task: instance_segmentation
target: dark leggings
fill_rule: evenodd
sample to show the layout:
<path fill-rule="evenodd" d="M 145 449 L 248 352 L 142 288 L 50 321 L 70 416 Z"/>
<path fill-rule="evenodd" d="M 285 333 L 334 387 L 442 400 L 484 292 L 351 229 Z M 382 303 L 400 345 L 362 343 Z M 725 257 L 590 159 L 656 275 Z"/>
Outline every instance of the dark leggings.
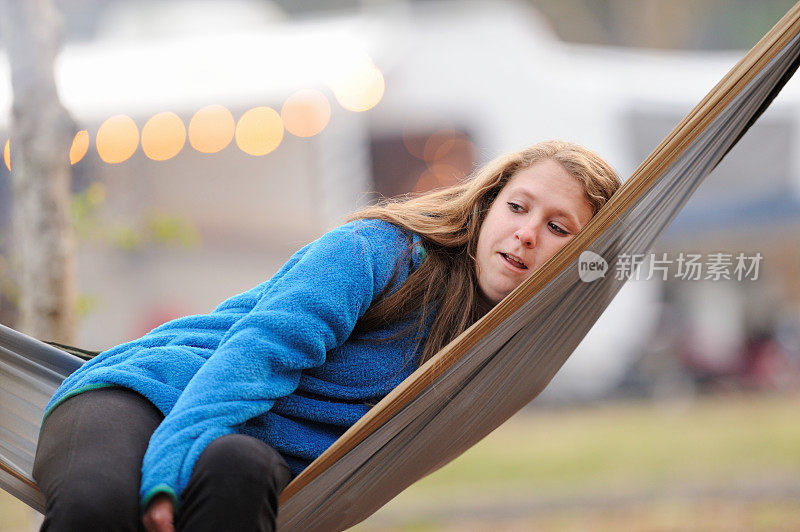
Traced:
<path fill-rule="evenodd" d="M 124 388 L 101 388 L 69 398 L 53 410 L 43 424 L 35 457 L 33 476 L 46 498 L 45 518 L 41 530 L 64 531 L 102 530 L 107 531 L 143 531 L 139 506 L 139 493 L 142 460 L 152 434 L 163 418 L 162 413 L 140 394 Z M 175 519 L 176 530 L 202 531 L 239 530 L 274 531 L 279 495 L 290 479 L 289 467 L 279 453 L 262 441 L 249 436 L 234 434 L 221 437 L 211 442 L 199 457 L 186 488 L 181 495 L 181 505 Z"/>

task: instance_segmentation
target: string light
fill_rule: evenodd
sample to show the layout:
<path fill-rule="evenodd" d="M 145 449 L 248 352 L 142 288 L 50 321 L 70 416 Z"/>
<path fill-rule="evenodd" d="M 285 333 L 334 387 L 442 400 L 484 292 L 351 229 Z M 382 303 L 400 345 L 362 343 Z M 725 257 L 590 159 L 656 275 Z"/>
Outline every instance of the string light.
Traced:
<path fill-rule="evenodd" d="M 202 108 L 196 112 L 190 121 L 188 131 L 189 140 L 192 147 L 199 152 L 209 154 L 217 153 L 227 147 L 233 140 L 236 127 L 234 117 L 228 109 L 220 105 L 211 105 Z"/>
<path fill-rule="evenodd" d="M 138 129 L 133 119 L 125 115 L 115 115 L 103 122 L 98 130 L 96 138 L 96 146 L 98 154 L 103 161 L 110 164 L 117 164 L 125 161 L 133 155 L 138 147 L 139 139 Z"/>
<path fill-rule="evenodd" d="M 142 129 L 141 142 L 143 151 L 148 158 L 157 161 L 164 161 L 172 158 L 180 152 L 185 144 L 186 138 L 186 129 L 180 117 L 172 112 L 163 112 L 155 115 L 148 120 Z"/>
<path fill-rule="evenodd" d="M 353 61 L 349 67 L 342 70 L 329 84 L 339 104 L 346 109 L 355 112 L 362 112 L 371 109 L 381 101 L 385 91 L 385 83 L 384 76 L 367 55 L 363 54 L 362 56 Z"/>
<path fill-rule="evenodd" d="M 281 117 L 286 130 L 298 137 L 311 137 L 321 132 L 329 122 L 331 115 L 331 107 L 325 95 L 318 90 L 310 89 L 295 91 L 285 102 L 281 110 Z"/>
<path fill-rule="evenodd" d="M 269 107 L 256 107 L 245 112 L 238 122 L 236 127 L 235 136 L 236 142 L 239 148 L 246 153 L 256 156 L 265 155 L 276 149 L 280 144 L 284 135 L 284 128 L 281 118 L 275 110 Z"/>
<path fill-rule="evenodd" d="M 76 133 L 71 146 L 69 154 L 70 163 L 74 165 L 83 159 L 88 151 L 90 140 L 89 135 L 87 130 L 81 130 Z"/>

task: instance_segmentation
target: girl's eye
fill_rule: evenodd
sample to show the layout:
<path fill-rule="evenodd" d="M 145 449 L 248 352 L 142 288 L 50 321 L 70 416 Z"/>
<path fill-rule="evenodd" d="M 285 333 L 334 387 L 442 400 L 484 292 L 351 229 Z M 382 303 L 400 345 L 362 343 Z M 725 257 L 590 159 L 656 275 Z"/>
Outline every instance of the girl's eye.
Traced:
<path fill-rule="evenodd" d="M 514 212 L 521 212 L 523 209 L 520 205 L 513 202 L 507 202 L 511 211 Z"/>
<path fill-rule="evenodd" d="M 556 234 L 564 236 L 569 234 L 569 232 L 552 222 L 547 223 L 550 227 Z"/>

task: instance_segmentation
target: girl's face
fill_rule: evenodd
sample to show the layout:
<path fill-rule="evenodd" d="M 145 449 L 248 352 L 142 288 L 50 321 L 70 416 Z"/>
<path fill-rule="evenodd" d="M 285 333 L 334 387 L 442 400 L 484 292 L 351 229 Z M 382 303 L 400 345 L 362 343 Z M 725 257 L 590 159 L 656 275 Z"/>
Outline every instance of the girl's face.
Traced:
<path fill-rule="evenodd" d="M 479 288 L 485 297 L 494 303 L 498 303 L 568 242 L 588 223 L 592 216 L 592 210 L 580 182 L 569 174 L 559 163 L 548 159 L 515 173 L 501 190 L 489 209 L 478 236 L 476 265 Z"/>

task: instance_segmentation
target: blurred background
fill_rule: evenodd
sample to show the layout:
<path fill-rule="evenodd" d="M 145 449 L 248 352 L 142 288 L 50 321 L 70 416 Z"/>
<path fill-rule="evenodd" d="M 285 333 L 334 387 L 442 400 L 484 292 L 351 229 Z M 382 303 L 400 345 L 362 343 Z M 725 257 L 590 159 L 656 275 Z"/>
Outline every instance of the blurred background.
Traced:
<path fill-rule="evenodd" d="M 54 0 L 62 37 L 54 66 L 59 99 L 72 118 L 70 215 L 75 234 L 75 345 L 98 351 L 133 338 L 176 316 L 209 312 L 220 302 L 269 278 L 293 252 L 377 198 L 453 184 L 493 157 L 551 137 L 579 142 L 602 154 L 626 179 L 678 122 L 795 2 L 779 0 L 503 0 L 497 1 L 325 0 Z M 358 528 L 364 530 L 562 529 L 733 530 L 800 529 L 800 284 L 800 81 L 794 79 L 692 198 L 652 251 L 673 261 L 667 274 L 643 275 L 629 282 L 555 379 L 537 400 L 456 462 L 413 486 Z M 18 327 L 20 291 L 11 230 L 13 152 L 11 64 L 15 61 L 2 49 L 0 65 L 0 324 Z M 762 257 L 745 279 L 692 279 L 679 275 L 679 255 Z M 33 530 L 40 521 L 26 506 L 0 492 L 0 532 Z"/>

